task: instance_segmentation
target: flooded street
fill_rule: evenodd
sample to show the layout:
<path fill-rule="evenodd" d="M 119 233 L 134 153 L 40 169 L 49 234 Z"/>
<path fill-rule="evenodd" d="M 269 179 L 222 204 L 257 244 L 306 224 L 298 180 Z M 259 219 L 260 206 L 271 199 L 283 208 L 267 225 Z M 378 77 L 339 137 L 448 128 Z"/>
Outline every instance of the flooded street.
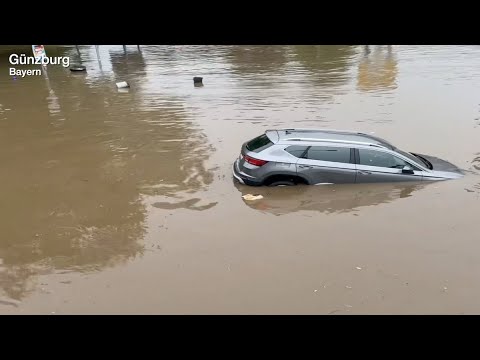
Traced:
<path fill-rule="evenodd" d="M 80 46 L 80 55 L 87 72 L 72 72 L 60 65 L 49 65 L 41 76 L 10 77 L 9 51 L 0 52 L 0 151 L 3 162 L 0 180 L 0 314 L 458 314 L 480 314 L 480 218 L 480 46 L 222 46 L 142 46 L 137 46 L 99 46 L 98 57 L 94 46 Z M 461 167 L 467 175 L 459 180 L 431 183 L 373 184 L 252 188 L 233 182 L 231 169 L 243 142 L 263 133 L 268 128 L 316 127 L 371 132 L 405 150 L 437 156 Z M 46 47 L 48 56 L 70 56 L 72 63 L 80 61 L 75 47 Z M 241 198 L 248 193 L 264 195 L 262 200 L 248 201 Z M 203 76 L 203 87 L 193 86 L 193 76 Z M 116 89 L 115 82 L 128 81 L 130 89 Z M 40 65 L 17 66 L 34 69 Z"/>

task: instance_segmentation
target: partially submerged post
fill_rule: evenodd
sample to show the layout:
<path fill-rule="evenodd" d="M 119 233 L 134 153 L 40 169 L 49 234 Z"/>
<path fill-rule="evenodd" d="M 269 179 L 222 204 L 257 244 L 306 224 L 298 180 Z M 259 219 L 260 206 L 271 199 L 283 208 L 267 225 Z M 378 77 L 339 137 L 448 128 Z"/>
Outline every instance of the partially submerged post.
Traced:
<path fill-rule="evenodd" d="M 96 54 L 97 56 L 97 58 L 100 62 L 99 51 L 99 46 L 97 45 L 95 45 Z"/>
<path fill-rule="evenodd" d="M 203 78 L 201 77 L 195 77 L 193 78 L 194 84 L 194 86 L 199 87 L 203 86 Z"/>
<path fill-rule="evenodd" d="M 79 65 L 82 63 L 81 54 L 79 48 L 79 46 L 77 45 L 75 45 L 77 52 L 78 57 L 78 61 L 77 61 Z M 71 65 L 70 70 L 75 71 L 77 70 L 72 70 L 72 66 Z M 75 66 L 74 64 L 73 66 Z"/>
<path fill-rule="evenodd" d="M 97 58 L 99 64 L 100 70 L 100 71 L 104 70 L 102 68 L 101 60 L 99 54 L 99 46 L 97 45 L 95 45 L 95 47 Z"/>

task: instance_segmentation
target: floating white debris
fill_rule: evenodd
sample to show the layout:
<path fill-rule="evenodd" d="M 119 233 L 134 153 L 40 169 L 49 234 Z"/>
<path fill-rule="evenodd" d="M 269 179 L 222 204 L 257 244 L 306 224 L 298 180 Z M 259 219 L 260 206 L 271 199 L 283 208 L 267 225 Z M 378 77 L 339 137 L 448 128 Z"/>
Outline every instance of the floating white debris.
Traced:
<path fill-rule="evenodd" d="M 125 81 L 120 82 L 116 83 L 117 88 L 127 88 L 131 86 Z"/>
<path fill-rule="evenodd" d="M 242 197 L 244 200 L 251 201 L 258 200 L 263 198 L 263 196 L 261 195 L 245 194 L 247 195 L 243 195 Z"/>
<path fill-rule="evenodd" d="M 314 292 L 317 292 L 319 290 L 315 289 Z"/>
<path fill-rule="evenodd" d="M 352 288 L 351 286 L 345 286 L 345 288 L 349 289 L 353 289 Z"/>
<path fill-rule="evenodd" d="M 362 268 L 357 266 L 356 269 L 358 270 L 362 270 Z"/>

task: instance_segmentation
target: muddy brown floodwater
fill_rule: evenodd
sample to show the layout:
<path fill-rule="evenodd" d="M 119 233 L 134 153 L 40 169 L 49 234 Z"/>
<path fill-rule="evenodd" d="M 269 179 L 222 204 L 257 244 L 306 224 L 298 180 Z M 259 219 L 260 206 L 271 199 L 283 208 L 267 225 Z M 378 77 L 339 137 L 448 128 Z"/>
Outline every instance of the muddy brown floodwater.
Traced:
<path fill-rule="evenodd" d="M 42 75 L 15 79 L 9 75 L 8 50 L 0 51 L 0 151 L 2 162 L 0 181 L 0 313 L 5 314 L 138 314 L 438 314 L 480 313 L 480 134 L 480 46 L 201 46 L 149 46 L 137 47 L 99 46 L 98 58 L 93 46 L 81 46 L 80 55 L 87 72 L 74 73 L 61 66 L 50 65 Z M 231 167 L 243 142 L 273 127 L 321 127 L 372 132 L 407 150 L 445 158 L 467 171 L 461 180 L 424 184 L 342 185 L 252 189 L 232 182 Z M 80 60 L 74 47 L 47 47 L 48 56 L 70 56 L 73 62 Z M 250 202 L 241 199 L 247 193 L 262 194 L 264 199 Z M 129 90 L 116 90 L 117 81 L 129 81 Z M 194 87 L 192 77 L 203 76 L 204 87 Z"/>

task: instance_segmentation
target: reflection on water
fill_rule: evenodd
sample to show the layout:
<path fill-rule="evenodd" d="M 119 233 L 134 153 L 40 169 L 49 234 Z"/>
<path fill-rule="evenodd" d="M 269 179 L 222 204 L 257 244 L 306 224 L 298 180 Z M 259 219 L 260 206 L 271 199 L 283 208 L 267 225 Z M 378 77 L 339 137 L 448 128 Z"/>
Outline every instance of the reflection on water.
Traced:
<path fill-rule="evenodd" d="M 480 153 L 476 153 L 474 158 L 471 162 L 472 166 L 475 170 L 471 171 L 464 171 L 467 173 L 471 173 L 477 176 L 480 175 L 478 171 L 479 169 L 480 171 Z M 475 193 L 480 194 L 480 181 L 472 186 L 469 186 L 471 187 L 464 189 L 468 192 L 472 192 Z"/>
<path fill-rule="evenodd" d="M 397 66 L 397 62 L 392 46 L 376 46 L 372 52 L 368 45 L 365 50 L 365 54 L 359 63 L 358 68 L 358 77 L 357 88 L 362 91 L 389 90 L 396 88 Z"/>
<path fill-rule="evenodd" d="M 153 204 L 154 207 L 162 209 L 180 209 L 184 208 L 187 209 L 200 211 L 205 210 L 207 210 L 213 207 L 217 204 L 217 202 L 213 202 L 205 205 L 198 205 L 198 203 L 202 201 L 201 200 L 200 198 L 194 198 L 186 200 L 175 203 L 163 202 L 157 202 Z"/>
<path fill-rule="evenodd" d="M 125 52 L 119 49 L 113 49 L 109 51 L 110 59 L 109 59 L 112 66 L 112 70 L 118 79 L 120 81 L 133 72 L 137 81 L 141 81 L 146 75 L 146 63 L 142 53 L 136 49 L 133 51 L 129 51 Z"/>
<path fill-rule="evenodd" d="M 234 46 L 229 48 L 228 55 L 229 62 L 232 64 L 232 71 L 240 75 L 247 74 L 254 74 L 258 75 L 265 74 L 271 76 L 279 75 L 282 71 L 287 61 L 287 53 L 288 48 L 284 46 L 256 46 L 244 47 Z"/>
<path fill-rule="evenodd" d="M 353 58 L 356 53 L 355 47 L 349 46 L 327 45 L 329 46 L 294 46 L 293 51 L 295 55 L 294 59 L 300 63 L 303 68 L 309 71 L 309 80 L 313 81 L 315 85 L 332 88 L 341 85 L 346 84 L 350 79 L 349 69 L 352 65 Z"/>
<path fill-rule="evenodd" d="M 172 188 L 161 188 L 158 184 L 176 186 L 175 191 L 183 190 L 198 191 L 211 181 L 211 175 L 203 165 L 208 158 L 209 145 L 198 131 L 192 128 L 180 101 L 171 98 L 151 99 L 147 109 L 135 92 L 126 96 L 118 95 L 110 84 L 85 81 L 85 77 L 71 76 L 66 69 L 50 67 L 47 77 L 21 79 L 12 84 L 3 67 L 0 72 L 0 80 L 3 89 L 8 83 L 8 90 L 1 93 L 2 108 L 11 109 L 1 124 L 0 147 L 4 160 L 3 165 L 4 172 L 0 179 L 2 204 L 9 204 L 1 210 L 0 265 L 0 287 L 10 298 L 21 299 L 28 290 L 28 279 L 34 274 L 55 269 L 69 269 L 79 271 L 97 270 L 126 260 L 142 253 L 143 246 L 140 242 L 146 231 L 144 224 L 146 210 L 141 198 L 142 194 L 168 194 Z M 135 71 L 139 82 L 144 74 L 144 66 L 138 56 L 129 54 L 129 61 L 112 57 L 113 69 L 122 77 Z M 129 69 L 119 65 L 131 61 Z"/>
<path fill-rule="evenodd" d="M 252 193 L 263 195 L 263 199 L 252 201 L 244 200 L 245 204 L 253 209 L 272 214 L 277 216 L 301 211 L 316 212 L 331 214 L 354 212 L 360 208 L 364 207 L 373 206 L 412 196 L 414 192 L 419 190 L 427 185 L 420 183 L 412 183 L 400 184 L 374 184 L 311 186 L 306 186 L 300 185 L 293 187 L 265 187 L 253 188 L 242 185 L 236 185 L 237 189 L 244 195 Z"/>
<path fill-rule="evenodd" d="M 474 155 L 478 155 L 472 160 L 472 165 L 474 169 L 479 170 L 480 170 L 480 153 L 478 153 Z"/>

